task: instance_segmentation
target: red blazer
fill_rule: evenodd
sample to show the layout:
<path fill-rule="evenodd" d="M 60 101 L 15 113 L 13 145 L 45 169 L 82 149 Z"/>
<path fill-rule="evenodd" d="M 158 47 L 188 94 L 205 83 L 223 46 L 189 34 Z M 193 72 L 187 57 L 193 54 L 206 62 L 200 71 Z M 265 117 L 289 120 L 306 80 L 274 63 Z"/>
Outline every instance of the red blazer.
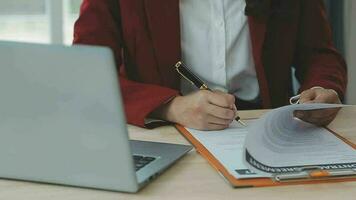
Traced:
<path fill-rule="evenodd" d="M 179 93 L 180 78 L 174 69 L 174 64 L 181 58 L 179 8 L 179 0 L 84 0 L 81 9 L 80 16 L 75 25 L 74 44 L 84 44 L 108 46 L 113 50 L 120 73 L 120 82 L 128 123 L 144 127 L 144 120 L 148 114 Z M 324 6 L 321 0 L 288 0 L 293 2 L 293 16 L 288 20 L 272 15 L 261 18 L 248 17 L 254 60 L 260 87 L 260 92 L 264 108 L 278 107 L 286 104 L 291 94 L 291 65 L 296 69 L 296 75 L 301 84 L 301 91 L 317 86 L 336 90 L 342 98 L 344 96 L 347 83 L 346 63 L 333 47 L 330 27 L 327 21 Z M 122 52 L 124 45 L 126 50 Z"/>

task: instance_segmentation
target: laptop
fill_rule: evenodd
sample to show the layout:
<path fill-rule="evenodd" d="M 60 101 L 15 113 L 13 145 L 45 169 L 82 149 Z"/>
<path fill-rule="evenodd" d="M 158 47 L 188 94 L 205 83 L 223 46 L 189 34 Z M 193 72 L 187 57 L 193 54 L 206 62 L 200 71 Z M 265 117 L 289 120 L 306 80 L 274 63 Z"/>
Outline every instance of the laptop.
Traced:
<path fill-rule="evenodd" d="M 77 46 L 69 47 L 57 45 L 48 45 L 8 42 L 0 42 L 0 165 L 0 178 L 23 180 L 128 192 L 136 192 L 193 148 L 190 146 L 129 140 L 115 62 L 111 50 L 103 47 Z"/>

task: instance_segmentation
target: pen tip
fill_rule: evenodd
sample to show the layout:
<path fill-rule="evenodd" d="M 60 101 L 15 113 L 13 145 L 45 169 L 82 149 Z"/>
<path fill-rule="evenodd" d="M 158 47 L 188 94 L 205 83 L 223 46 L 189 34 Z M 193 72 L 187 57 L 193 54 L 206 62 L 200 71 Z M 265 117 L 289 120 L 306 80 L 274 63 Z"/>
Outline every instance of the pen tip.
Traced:
<path fill-rule="evenodd" d="M 238 120 L 239 123 L 245 127 L 247 127 L 247 124 L 240 120 Z"/>

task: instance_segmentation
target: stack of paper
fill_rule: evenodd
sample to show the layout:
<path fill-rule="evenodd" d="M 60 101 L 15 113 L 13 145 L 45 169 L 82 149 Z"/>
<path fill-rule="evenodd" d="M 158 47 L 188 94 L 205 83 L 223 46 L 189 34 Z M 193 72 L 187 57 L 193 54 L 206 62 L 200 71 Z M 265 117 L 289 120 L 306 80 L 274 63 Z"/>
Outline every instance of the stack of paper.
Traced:
<path fill-rule="evenodd" d="M 301 171 L 302 169 L 315 167 L 321 169 L 349 169 L 356 168 L 356 152 L 353 148 L 327 129 L 304 122 L 294 117 L 293 112 L 296 110 L 328 109 L 342 106 L 341 105 L 315 104 L 301 104 L 297 105 L 288 106 L 273 110 L 258 120 L 251 126 L 249 126 L 249 133 L 245 141 L 245 150 L 244 154 L 245 158 L 245 162 L 251 168 L 260 173 L 265 173 L 266 175 Z"/>
<path fill-rule="evenodd" d="M 270 177 L 283 173 L 296 172 L 306 168 L 331 169 L 356 169 L 356 151 L 336 135 L 326 128 L 318 127 L 295 118 L 293 114 L 295 110 L 305 110 L 326 109 L 343 107 L 343 105 L 325 104 L 302 104 L 286 106 L 276 109 L 269 112 L 260 119 L 244 121 L 248 124 L 248 127 L 244 127 L 235 122 L 226 130 L 218 131 L 202 131 L 186 128 L 191 135 L 201 144 L 206 148 L 209 153 L 223 165 L 230 175 L 238 179 Z"/>

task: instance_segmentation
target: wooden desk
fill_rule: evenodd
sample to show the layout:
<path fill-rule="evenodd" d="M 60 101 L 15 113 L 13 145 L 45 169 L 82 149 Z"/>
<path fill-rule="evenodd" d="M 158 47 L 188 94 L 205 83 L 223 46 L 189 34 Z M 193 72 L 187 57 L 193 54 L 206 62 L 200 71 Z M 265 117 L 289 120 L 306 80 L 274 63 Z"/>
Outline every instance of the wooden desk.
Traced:
<path fill-rule="evenodd" d="M 78 188 L 25 182 L 4 180 L 0 180 L 0 200 L 27 199 L 32 200 L 47 199 L 64 199 L 69 200 L 86 199 L 84 200 L 97 199 L 103 200 L 110 199 L 119 199 L 132 200 L 141 199 L 152 199 L 156 200 L 163 199 L 175 200 L 194 199 L 214 199 L 222 200 L 229 199 L 254 200 L 258 199 L 271 200 L 318 199 L 328 200 L 341 199 L 356 199 L 356 182 L 351 182 L 308 185 L 257 188 L 237 189 L 231 188 L 217 172 L 198 154 L 194 151 L 192 151 L 175 165 L 169 169 L 137 194 L 130 194 Z M 172 127 L 164 127 L 153 130 L 147 130 L 131 126 L 129 126 L 130 134 L 132 139 L 188 144 L 186 140 Z M 356 107 L 351 107 L 342 111 L 337 118 L 329 127 L 341 134 L 348 139 L 356 142 Z M 241 113 L 242 118 L 248 118 L 258 116 L 265 111 L 246 111 Z"/>

